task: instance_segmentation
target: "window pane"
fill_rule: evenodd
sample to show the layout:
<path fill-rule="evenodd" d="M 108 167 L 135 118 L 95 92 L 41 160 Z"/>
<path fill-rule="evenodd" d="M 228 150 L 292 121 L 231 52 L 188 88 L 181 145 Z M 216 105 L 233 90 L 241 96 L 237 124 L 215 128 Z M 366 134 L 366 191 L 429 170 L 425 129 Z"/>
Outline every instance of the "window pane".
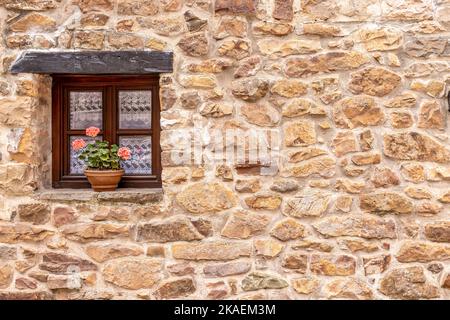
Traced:
<path fill-rule="evenodd" d="M 69 173 L 75 175 L 79 175 L 83 174 L 84 170 L 86 167 L 84 161 L 81 161 L 78 157 L 81 153 L 84 150 L 79 150 L 77 151 L 73 150 L 72 146 L 72 142 L 77 139 L 82 139 L 86 141 L 86 143 L 92 143 L 97 140 L 102 140 L 102 137 L 100 136 L 95 137 L 95 138 L 83 136 L 70 136 L 70 141 L 69 139 L 70 145 L 69 144 L 70 152 L 70 168 Z"/>
<path fill-rule="evenodd" d="M 94 126 L 102 129 L 102 91 L 90 92 L 84 92 L 70 91 L 70 128 L 77 130 L 83 130 L 89 127 Z"/>
<path fill-rule="evenodd" d="M 150 175 L 152 172 L 151 164 L 152 166 L 151 153 L 151 136 L 121 136 L 119 139 L 119 143 L 120 147 L 128 147 L 131 151 L 131 159 L 122 162 L 122 166 L 125 171 L 126 175 Z"/>
<path fill-rule="evenodd" d="M 152 92 L 149 90 L 135 90 L 131 91 L 126 90 L 122 91 L 119 91 L 119 129 L 147 129 L 151 128 L 151 110 Z"/>

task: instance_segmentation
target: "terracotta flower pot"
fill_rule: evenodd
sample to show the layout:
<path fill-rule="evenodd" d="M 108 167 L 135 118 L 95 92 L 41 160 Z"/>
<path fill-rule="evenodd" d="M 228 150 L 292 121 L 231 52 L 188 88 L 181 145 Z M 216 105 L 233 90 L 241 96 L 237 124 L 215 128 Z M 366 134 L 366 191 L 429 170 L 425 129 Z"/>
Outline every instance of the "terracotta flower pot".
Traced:
<path fill-rule="evenodd" d="M 124 174 L 124 169 L 116 170 L 97 170 L 85 169 L 84 173 L 91 185 L 94 191 L 98 192 L 107 191 L 114 191 L 117 187 L 121 179 Z"/>

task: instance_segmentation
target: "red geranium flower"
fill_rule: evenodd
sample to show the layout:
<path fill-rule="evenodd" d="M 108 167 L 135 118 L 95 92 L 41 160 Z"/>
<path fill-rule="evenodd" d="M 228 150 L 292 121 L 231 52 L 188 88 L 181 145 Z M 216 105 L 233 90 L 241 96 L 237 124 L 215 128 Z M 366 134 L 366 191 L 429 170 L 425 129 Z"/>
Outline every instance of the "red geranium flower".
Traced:
<path fill-rule="evenodd" d="M 81 139 L 77 139 L 72 142 L 72 148 L 76 151 L 77 151 L 85 147 L 86 145 L 86 144 L 85 140 Z"/>
<path fill-rule="evenodd" d="M 125 147 L 120 147 L 117 153 L 120 158 L 124 160 L 129 160 L 131 157 L 131 152 L 129 148 Z"/>
<path fill-rule="evenodd" d="M 100 129 L 96 127 L 90 127 L 86 129 L 86 135 L 92 137 L 96 137 L 100 131 Z"/>

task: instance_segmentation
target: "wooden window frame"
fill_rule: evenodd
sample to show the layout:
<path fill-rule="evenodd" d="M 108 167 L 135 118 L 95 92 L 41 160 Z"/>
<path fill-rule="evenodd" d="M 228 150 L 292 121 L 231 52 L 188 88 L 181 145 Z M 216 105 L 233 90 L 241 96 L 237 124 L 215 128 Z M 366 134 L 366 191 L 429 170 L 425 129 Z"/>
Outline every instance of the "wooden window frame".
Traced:
<path fill-rule="evenodd" d="M 84 130 L 69 130 L 69 116 L 68 94 L 69 90 L 103 91 L 103 127 L 101 133 L 104 139 L 113 144 L 118 143 L 119 135 L 151 135 L 152 147 L 152 175 L 146 176 L 123 176 L 118 188 L 161 188 L 161 177 L 160 121 L 159 74 L 145 75 L 100 75 L 96 76 L 88 75 L 52 75 L 53 80 L 52 87 L 52 187 L 57 188 L 91 188 L 85 176 L 69 175 L 69 164 L 70 150 L 69 139 L 70 135 L 85 135 Z M 151 129 L 119 129 L 118 102 L 118 93 L 120 89 L 129 90 L 152 90 L 152 110 Z"/>

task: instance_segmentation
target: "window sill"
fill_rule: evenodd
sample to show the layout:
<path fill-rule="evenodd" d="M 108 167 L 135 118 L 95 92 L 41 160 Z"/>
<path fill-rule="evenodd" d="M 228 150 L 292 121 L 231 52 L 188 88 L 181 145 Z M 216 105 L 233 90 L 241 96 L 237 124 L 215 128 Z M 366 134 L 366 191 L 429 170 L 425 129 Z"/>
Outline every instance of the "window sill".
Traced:
<path fill-rule="evenodd" d="M 95 202 L 118 203 L 131 203 L 140 204 L 157 203 L 163 200 L 163 192 L 161 188 L 154 188 L 150 189 L 117 189 L 116 191 L 106 192 L 96 192 L 90 189 L 56 189 L 44 190 L 35 194 L 34 199 L 39 200 L 61 202 Z"/>

